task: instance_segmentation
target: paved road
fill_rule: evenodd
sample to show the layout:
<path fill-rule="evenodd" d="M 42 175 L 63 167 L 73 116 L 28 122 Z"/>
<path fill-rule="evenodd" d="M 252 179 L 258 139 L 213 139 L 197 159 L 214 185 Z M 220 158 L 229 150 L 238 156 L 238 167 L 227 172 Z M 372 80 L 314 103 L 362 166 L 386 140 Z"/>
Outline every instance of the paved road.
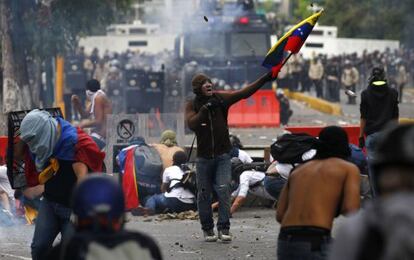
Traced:
<path fill-rule="evenodd" d="M 129 216 L 129 220 L 126 226 L 128 229 L 141 231 L 150 234 L 158 243 L 162 250 L 163 255 L 165 259 L 178 259 L 182 260 L 207 259 L 276 259 L 276 241 L 280 225 L 274 220 L 274 210 L 265 208 L 242 208 L 241 212 L 237 212 L 231 220 L 231 230 L 234 236 L 234 242 L 226 244 L 220 243 L 207 243 L 202 240 L 202 234 L 198 220 L 169 220 L 157 221 L 155 217 L 146 218 Z M 26 259 L 30 259 L 30 243 L 34 226 L 22 226 L 7 228 L 0 228 L 0 260 Z M 335 229 L 344 221 L 340 218 L 335 225 Z"/>

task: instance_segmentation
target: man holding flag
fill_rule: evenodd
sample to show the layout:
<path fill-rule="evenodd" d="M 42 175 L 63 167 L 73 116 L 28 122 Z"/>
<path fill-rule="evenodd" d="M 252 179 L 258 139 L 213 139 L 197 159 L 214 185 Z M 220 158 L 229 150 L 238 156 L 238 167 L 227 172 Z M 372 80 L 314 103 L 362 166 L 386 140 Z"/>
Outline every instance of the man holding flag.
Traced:
<path fill-rule="evenodd" d="M 213 214 L 211 205 L 212 201 L 213 188 L 217 195 L 219 203 L 217 228 L 218 230 L 218 238 L 223 242 L 230 242 L 232 237 L 229 231 L 230 227 L 230 195 L 231 173 L 231 157 L 229 153 L 232 147 L 229 138 L 229 134 L 227 117 L 230 106 L 241 100 L 249 97 L 255 93 L 259 88 L 272 79 L 271 72 L 269 72 L 244 88 L 240 90 L 229 93 L 217 93 L 213 91 L 213 84 L 210 78 L 203 74 L 198 74 L 193 77 L 192 82 L 193 91 L 196 96 L 192 101 L 187 102 L 185 110 L 185 119 L 188 126 L 195 133 L 197 140 L 197 158 L 196 162 L 197 182 L 197 188 L 198 192 L 197 201 L 201 225 L 204 232 L 204 237 L 206 242 L 214 242 L 218 239 L 214 232 Z"/>
<path fill-rule="evenodd" d="M 232 237 L 229 231 L 230 227 L 230 197 L 231 165 L 229 153 L 231 149 L 227 119 L 229 107 L 242 99 L 248 98 L 267 82 L 275 78 L 292 53 L 298 53 L 322 13 L 322 10 L 303 21 L 293 28 L 274 45 L 266 56 L 262 66 L 272 70 L 244 88 L 230 93 L 217 93 L 213 91 L 213 85 L 211 79 L 203 74 L 198 74 L 193 77 L 192 82 L 193 91 L 196 96 L 193 100 L 187 102 L 185 110 L 185 119 L 188 126 L 195 133 L 197 140 L 197 158 L 196 163 L 198 196 L 197 201 L 201 225 L 204 232 L 205 241 L 210 242 L 216 241 L 211 204 L 213 188 L 216 191 L 219 203 L 219 215 L 217 225 L 219 239 L 223 242 L 230 242 Z"/>

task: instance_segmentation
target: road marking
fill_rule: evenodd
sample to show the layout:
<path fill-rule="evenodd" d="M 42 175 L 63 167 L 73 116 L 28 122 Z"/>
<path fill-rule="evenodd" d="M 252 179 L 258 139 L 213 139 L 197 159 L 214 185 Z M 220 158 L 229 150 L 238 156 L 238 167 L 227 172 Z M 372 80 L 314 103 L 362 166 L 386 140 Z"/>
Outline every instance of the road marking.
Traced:
<path fill-rule="evenodd" d="M 13 255 L 14 254 L 1 253 L 0 255 L 3 256 L 13 257 L 13 258 L 25 260 L 31 260 L 32 258 L 25 257 L 21 256 Z"/>

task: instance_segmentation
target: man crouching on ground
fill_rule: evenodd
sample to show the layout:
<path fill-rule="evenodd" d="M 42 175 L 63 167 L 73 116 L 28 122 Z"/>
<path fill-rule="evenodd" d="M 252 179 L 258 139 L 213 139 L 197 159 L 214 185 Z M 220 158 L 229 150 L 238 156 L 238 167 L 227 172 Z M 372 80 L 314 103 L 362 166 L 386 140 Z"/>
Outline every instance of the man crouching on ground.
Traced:
<path fill-rule="evenodd" d="M 330 126 L 323 129 L 318 137 L 320 142 L 315 159 L 300 166 L 293 171 L 283 189 L 278 204 L 276 218 L 281 225 L 278 241 L 277 254 L 279 260 L 287 259 L 291 260 L 298 259 L 326 259 L 327 250 L 331 237 L 331 231 L 334 218 L 340 214 L 347 214 L 360 209 L 360 179 L 358 167 L 346 161 L 350 154 L 346 132 L 342 128 L 335 126 Z"/>
<path fill-rule="evenodd" d="M 230 225 L 230 194 L 231 172 L 231 157 L 229 153 L 232 147 L 229 139 L 229 135 L 227 117 L 230 106 L 242 99 L 248 98 L 267 82 L 271 80 L 271 72 L 264 75 L 254 82 L 240 90 L 229 93 L 214 93 L 212 81 L 206 75 L 200 74 L 195 75 L 192 81 L 193 91 L 196 95 L 194 100 L 187 102 L 185 112 L 186 121 L 190 129 L 195 132 L 197 139 L 197 159 L 196 163 L 198 199 L 197 200 L 200 220 L 204 233 L 204 237 L 207 242 L 215 242 L 217 238 L 214 233 L 214 228 L 213 215 L 211 206 L 213 189 L 215 190 L 218 196 L 219 205 L 217 226 L 219 239 L 224 242 L 230 242 L 232 237 L 229 231 Z"/>

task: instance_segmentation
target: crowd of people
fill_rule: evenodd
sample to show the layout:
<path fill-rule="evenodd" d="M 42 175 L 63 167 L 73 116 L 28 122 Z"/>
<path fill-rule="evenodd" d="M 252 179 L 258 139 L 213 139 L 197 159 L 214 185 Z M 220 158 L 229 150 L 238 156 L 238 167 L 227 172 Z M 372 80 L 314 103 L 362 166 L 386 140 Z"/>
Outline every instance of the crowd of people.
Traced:
<path fill-rule="evenodd" d="M 355 100 L 356 92 L 366 88 L 372 68 L 382 65 L 387 74 L 388 80 L 390 87 L 396 89 L 399 94 L 399 101 L 403 102 L 404 87 L 414 79 L 414 50 L 401 48 L 393 51 L 388 49 L 383 52 L 376 51 L 371 53 L 364 51 L 362 55 L 351 54 L 329 57 L 326 55 L 315 55 L 310 59 L 304 59 L 301 55 L 292 57 L 287 64 L 282 70 L 278 77 L 278 85 L 283 88 L 288 88 L 293 91 L 309 92 L 313 87 L 316 96 L 333 102 L 340 102 L 340 96 L 339 94 L 341 89 L 353 91 L 348 93 L 348 104 L 356 104 Z"/>
<path fill-rule="evenodd" d="M 152 238 L 138 232 L 128 232 L 123 229 L 125 210 L 137 215 L 198 210 L 201 228 L 206 242 L 231 242 L 233 238 L 230 228 L 230 217 L 241 207 L 249 193 L 276 202 L 276 219 L 281 225 L 277 248 L 278 259 L 327 259 L 328 255 L 334 260 L 346 255 L 346 259 L 371 259 L 394 254 L 404 257 L 411 254 L 409 242 L 395 250 L 396 244 L 384 238 L 391 233 L 401 242 L 408 236 L 396 223 L 394 231 L 380 222 L 381 215 L 391 223 L 394 212 L 403 215 L 412 199 L 414 161 L 412 157 L 414 130 L 412 125 L 397 126 L 399 114 L 398 104 L 401 100 L 404 86 L 400 84 L 399 73 L 412 65 L 413 53 L 402 51 L 367 54 L 360 58 L 355 55 L 326 59 L 320 56 L 311 60 L 308 77 L 304 73 L 299 56 L 292 59 L 277 79 L 279 85 L 285 84 L 293 91 L 310 91 L 309 81 L 314 84 L 318 96 L 338 101 L 339 86 L 343 85 L 350 93 L 348 103 L 356 105 L 356 93 L 366 78 L 368 87 L 361 93 L 360 113 L 361 117 L 359 147 L 350 144 L 346 132 L 339 126 L 330 126 L 323 128 L 318 137 L 289 135 L 290 143 L 297 146 L 294 156 L 287 158 L 292 150 L 284 150 L 283 141 L 287 141 L 286 135 L 279 136 L 271 148 L 272 164 L 253 164 L 238 138 L 229 134 L 227 116 L 229 108 L 235 103 L 252 95 L 268 82 L 272 81 L 271 73 L 267 73 L 241 89 L 225 93 L 217 92 L 211 78 L 203 73 L 195 74 L 191 82 L 194 98 L 186 102 L 184 116 L 189 129 L 194 132 L 197 146 L 194 170 L 188 164 L 190 155 L 180 148 L 174 132 L 169 130 L 162 133 L 159 144 L 149 144 L 141 137 L 133 138 L 129 146 L 122 150 L 117 157 L 123 180 L 120 184 L 104 174 L 89 176 L 104 171 L 104 156 L 106 116 L 112 113 L 111 102 L 102 89 L 99 78 L 88 80 L 84 90 L 91 104 L 84 110 L 79 95 L 70 95 L 72 104 L 83 120 L 76 125 L 38 109 L 33 110 L 23 118 L 14 146 L 14 160 L 25 161 L 26 176 L 32 186 L 22 190 L 19 199 L 24 196 L 31 201 L 37 201 L 37 214 L 31 249 L 33 259 L 76 259 L 79 252 L 85 260 L 88 254 L 103 255 L 118 245 L 124 245 L 121 255 L 127 259 L 129 251 L 146 259 L 163 259 L 160 250 Z M 4 171 L 0 171 L 0 195 L 3 215 L 13 214 L 13 199 L 10 186 L 5 185 Z M 338 234 L 338 241 L 328 250 L 332 246 L 331 232 L 335 216 L 358 213 L 343 226 L 353 225 L 361 227 L 357 230 L 346 229 Z M 361 202 L 361 180 L 365 174 L 369 176 L 373 198 L 364 211 L 360 212 Z M 217 232 L 216 236 L 213 214 L 215 207 L 218 211 Z M 59 232 L 63 241 L 58 245 L 52 246 Z M 243 170 L 235 173 L 235 157 Z M 370 245 L 369 250 L 354 245 L 357 237 L 360 245 Z M 395 62 L 397 74 L 393 74 L 392 63 L 388 60 Z M 94 58 L 99 63 L 99 56 L 95 51 Z M 361 150 L 366 146 L 367 158 Z M 72 213 L 75 217 L 74 221 L 69 220 Z M 372 240 L 379 235 L 382 240 Z M 82 129 L 90 129 L 89 135 Z M 404 84 L 409 80 L 406 74 Z"/>
<path fill-rule="evenodd" d="M 364 51 L 362 55 L 350 54 L 330 57 L 320 54 L 315 54 L 311 59 L 305 59 L 300 55 L 293 55 L 282 69 L 277 78 L 277 87 L 307 93 L 331 102 L 340 102 L 342 90 L 345 94 L 346 102 L 351 105 L 356 105 L 358 94 L 368 86 L 371 69 L 378 65 L 382 66 L 387 75 L 388 85 L 398 91 L 398 102 L 404 102 L 404 88 L 414 80 L 414 50 L 401 48 L 392 51 L 388 49 L 382 52 L 377 51 L 370 53 Z M 111 112 L 116 113 L 126 112 L 126 104 L 122 91 L 131 83 L 127 79 L 127 71 L 131 69 L 141 69 L 147 71 L 161 71 L 166 73 L 166 85 L 165 90 L 169 88 L 168 84 L 180 84 L 179 73 L 173 62 L 173 53 L 166 51 L 156 54 L 152 54 L 127 51 L 122 53 L 112 53 L 107 51 L 100 53 L 98 49 L 94 49 L 90 54 L 86 54 L 82 46 L 74 55 L 81 65 L 85 82 L 92 79 L 96 80 L 100 83 L 99 92 L 103 92 L 111 101 L 112 105 Z M 67 84 L 64 92 L 65 110 L 65 118 L 72 120 L 79 120 L 85 117 L 85 113 L 90 111 L 82 111 L 80 105 L 88 98 L 85 94 L 83 89 L 70 89 Z M 276 96 L 280 103 L 280 117 L 282 125 L 287 125 L 292 114 L 289 104 L 289 100 L 281 92 L 277 92 Z M 104 140 L 106 134 L 97 130 L 94 138 Z M 216 86 L 220 80 L 213 77 L 212 81 Z M 94 121 L 101 121 L 102 119 L 99 115 Z M 86 124 L 93 124 L 93 121 Z M 110 109 L 106 106 L 106 110 Z"/>

